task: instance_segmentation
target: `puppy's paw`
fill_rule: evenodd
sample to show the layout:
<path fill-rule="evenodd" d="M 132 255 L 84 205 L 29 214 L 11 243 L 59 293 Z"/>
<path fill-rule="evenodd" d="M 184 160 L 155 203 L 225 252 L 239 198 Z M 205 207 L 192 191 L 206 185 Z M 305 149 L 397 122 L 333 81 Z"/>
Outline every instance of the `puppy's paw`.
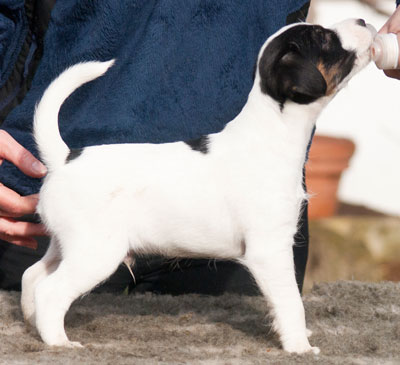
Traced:
<path fill-rule="evenodd" d="M 304 346 L 305 347 L 289 348 L 285 348 L 285 351 L 287 351 L 290 353 L 292 353 L 303 354 L 312 352 L 313 353 L 316 355 L 320 353 L 320 349 L 318 347 Z"/>
<path fill-rule="evenodd" d="M 36 318 L 34 313 L 30 315 L 25 315 L 25 312 L 24 315 L 24 321 L 27 327 L 30 328 L 35 328 L 36 324 Z"/>
<path fill-rule="evenodd" d="M 74 348 L 83 348 L 84 346 L 79 342 L 74 341 L 70 341 L 67 339 L 68 340 L 50 341 L 45 341 L 45 342 L 48 346 L 55 347 Z"/>
<path fill-rule="evenodd" d="M 283 344 L 283 349 L 288 352 L 293 353 L 302 354 L 310 352 L 312 352 L 315 354 L 319 354 L 321 350 L 317 347 L 312 347 L 309 343 L 307 339 L 302 340 L 304 341 L 299 341 L 299 340 L 291 342 L 287 341 L 287 342 Z"/>
<path fill-rule="evenodd" d="M 85 347 L 79 342 L 73 341 L 66 341 L 66 342 L 55 344 L 50 346 L 60 347 L 71 348 L 81 348 Z"/>
<path fill-rule="evenodd" d="M 35 311 L 35 307 L 33 301 L 28 300 L 23 296 L 22 295 L 21 303 L 21 307 L 25 323 L 29 326 L 35 327 L 36 321 Z"/>
<path fill-rule="evenodd" d="M 64 347 L 71 348 L 84 348 L 84 347 L 80 342 L 74 341 L 69 341 L 67 345 Z"/>
<path fill-rule="evenodd" d="M 311 347 L 311 351 L 316 355 L 317 355 L 321 352 L 320 351 L 319 347 Z"/>

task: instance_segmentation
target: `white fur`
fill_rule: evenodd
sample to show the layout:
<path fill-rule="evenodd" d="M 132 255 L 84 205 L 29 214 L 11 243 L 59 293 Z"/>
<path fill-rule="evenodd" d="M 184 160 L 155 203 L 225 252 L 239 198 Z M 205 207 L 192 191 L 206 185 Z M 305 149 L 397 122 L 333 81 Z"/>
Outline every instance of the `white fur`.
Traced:
<path fill-rule="evenodd" d="M 36 326 L 44 342 L 50 345 L 65 346 L 81 346 L 69 341 L 65 333 L 63 323 L 64 315 L 73 301 L 110 276 L 130 251 L 135 255 L 152 252 L 177 257 L 196 256 L 235 259 L 249 269 L 271 306 L 275 328 L 286 351 L 301 353 L 309 351 L 319 352 L 318 348 L 312 348 L 308 342 L 303 305 L 295 280 L 292 247 L 302 201 L 306 198 L 302 185 L 302 172 L 307 147 L 317 116 L 332 96 L 324 97 L 309 105 L 303 105 L 287 102 L 282 112 L 274 100 L 260 91 L 258 73 L 246 104 L 240 114 L 221 132 L 210 136 L 209 153 L 205 154 L 195 151 L 183 142 L 160 144 L 123 144 L 89 147 L 75 160 L 65 163 L 69 150 L 61 138 L 57 126 L 57 113 L 64 99 L 82 84 L 103 74 L 112 63 L 89 62 L 72 67 L 59 76 L 46 91 L 36 111 L 34 133 L 42 158 L 50 169 L 40 193 L 38 211 L 52 236 L 50 248 L 42 260 L 28 269 L 24 274 L 22 284 L 22 308 L 26 319 Z M 360 61 L 354 73 L 368 62 L 365 50 L 360 53 Z M 362 44 L 367 35 L 363 33 L 358 42 Z M 352 40 L 351 47 L 359 48 L 358 43 Z M 344 40 L 349 29 L 345 31 L 340 33 Z"/>
<path fill-rule="evenodd" d="M 50 171 L 64 165 L 69 149 L 61 137 L 58 126 L 58 115 L 60 107 L 68 96 L 76 89 L 83 84 L 103 75 L 114 62 L 113 60 L 108 62 L 94 62 L 77 64 L 67 69 L 56 79 L 50 85 L 42 97 L 41 101 L 36 108 L 34 118 L 34 135 L 36 144 L 40 147 L 40 157 Z"/>

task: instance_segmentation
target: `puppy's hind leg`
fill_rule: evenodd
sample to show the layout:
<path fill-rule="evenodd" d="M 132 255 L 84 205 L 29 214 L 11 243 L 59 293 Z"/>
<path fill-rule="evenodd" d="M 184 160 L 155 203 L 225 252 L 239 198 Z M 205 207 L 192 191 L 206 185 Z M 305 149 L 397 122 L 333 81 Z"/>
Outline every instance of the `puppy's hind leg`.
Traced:
<path fill-rule="evenodd" d="M 49 246 L 46 252 L 42 259 L 26 269 L 22 277 L 21 306 L 25 321 L 33 326 L 35 325 L 35 302 L 34 295 L 37 284 L 43 279 L 55 271 L 59 264 L 61 259 L 61 255 L 57 245 L 56 239 L 52 238 Z"/>
<path fill-rule="evenodd" d="M 289 236 L 286 241 L 281 238 L 277 241 L 272 238 L 261 234 L 258 238 L 249 239 L 246 243 L 246 252 L 245 257 L 240 261 L 247 267 L 254 277 L 262 292 L 269 302 L 272 311 L 273 321 L 273 325 L 279 336 L 284 350 L 289 352 L 300 353 L 311 351 L 317 354 L 320 350 L 316 347 L 311 347 L 307 337 L 304 308 L 295 278 L 294 264 L 291 240 Z M 271 242 L 281 242 L 282 246 L 278 246 Z"/>
<path fill-rule="evenodd" d="M 69 242 L 60 242 L 63 250 L 63 258 L 56 271 L 41 281 L 37 286 L 35 294 L 36 304 L 36 326 L 43 341 L 50 346 L 81 347 L 80 343 L 69 341 L 64 329 L 64 317 L 72 302 L 77 298 L 87 292 L 106 279 L 115 271 L 126 255 L 128 249 L 119 241 L 111 240 L 107 241 L 95 240 L 88 241 L 84 239 L 70 237 Z"/>

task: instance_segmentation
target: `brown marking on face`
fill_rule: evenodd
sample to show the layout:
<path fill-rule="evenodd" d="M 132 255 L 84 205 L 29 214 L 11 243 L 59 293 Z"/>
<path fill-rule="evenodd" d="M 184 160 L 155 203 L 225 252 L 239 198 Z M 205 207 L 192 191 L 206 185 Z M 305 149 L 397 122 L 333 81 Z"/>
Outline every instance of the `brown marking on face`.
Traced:
<path fill-rule="evenodd" d="M 325 65 L 321 62 L 317 64 L 318 71 L 319 70 L 320 71 L 324 78 L 326 82 L 327 86 L 326 95 L 329 96 L 335 93 L 336 91 L 337 84 L 337 80 L 338 78 L 336 77 L 339 72 L 339 68 L 337 66 L 333 66 L 328 69 L 326 69 Z"/>

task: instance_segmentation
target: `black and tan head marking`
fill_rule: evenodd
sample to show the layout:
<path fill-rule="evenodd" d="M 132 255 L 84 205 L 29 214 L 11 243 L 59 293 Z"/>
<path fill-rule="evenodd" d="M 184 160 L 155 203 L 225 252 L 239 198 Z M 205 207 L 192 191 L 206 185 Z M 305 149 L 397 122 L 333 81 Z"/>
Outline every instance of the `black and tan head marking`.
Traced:
<path fill-rule="evenodd" d="M 339 37 L 335 31 L 316 25 L 304 24 L 298 24 L 289 28 L 271 40 L 266 46 L 259 60 L 258 70 L 261 79 L 260 84 L 262 92 L 269 95 L 279 103 L 282 110 L 286 101 L 290 100 L 300 104 L 308 104 L 324 96 L 334 94 L 338 85 L 353 69 L 356 59 L 356 53 L 343 48 Z"/>

